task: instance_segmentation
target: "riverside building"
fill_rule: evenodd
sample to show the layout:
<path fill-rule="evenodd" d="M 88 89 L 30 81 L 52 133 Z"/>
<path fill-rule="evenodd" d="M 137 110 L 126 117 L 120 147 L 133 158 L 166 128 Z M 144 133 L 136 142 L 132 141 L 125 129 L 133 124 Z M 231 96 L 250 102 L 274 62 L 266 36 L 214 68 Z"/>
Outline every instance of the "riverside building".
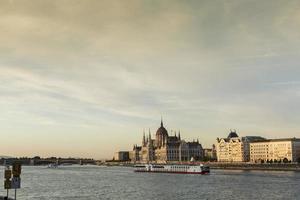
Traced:
<path fill-rule="evenodd" d="M 239 137 L 236 132 L 237 131 L 231 131 L 228 136 L 227 138 L 217 138 L 216 145 L 217 162 L 246 162 L 250 161 L 250 144 L 251 142 L 264 140 L 266 139 L 259 136 L 251 136 Z"/>
<path fill-rule="evenodd" d="M 300 158 L 300 139 L 296 138 L 286 138 L 284 139 L 272 139 L 261 141 L 252 142 L 250 145 L 250 158 L 251 162 L 257 163 L 276 162 L 299 162 Z"/>
<path fill-rule="evenodd" d="M 119 152 L 115 152 L 114 156 L 114 160 L 119 161 L 129 161 L 130 156 L 129 155 L 129 151 L 117 151 Z"/>
<path fill-rule="evenodd" d="M 131 161 L 145 163 L 149 162 L 164 163 L 175 161 L 190 161 L 191 159 L 198 160 L 203 159 L 203 149 L 201 145 L 198 140 L 190 142 L 185 142 L 187 141 L 181 139 L 180 130 L 177 136 L 176 133 L 172 136 L 169 135 L 167 130 L 163 125 L 163 121 L 161 121 L 161 125 L 157 130 L 154 139 L 151 135 L 150 130 L 148 136 L 145 135 L 145 132 L 143 133 L 142 144 L 141 146 L 136 145 L 135 144 L 131 153 Z"/>
<path fill-rule="evenodd" d="M 212 148 L 207 148 L 203 149 L 204 153 L 204 159 L 211 161 L 215 161 L 217 157 L 216 152 L 216 148 L 214 144 L 213 143 Z"/>

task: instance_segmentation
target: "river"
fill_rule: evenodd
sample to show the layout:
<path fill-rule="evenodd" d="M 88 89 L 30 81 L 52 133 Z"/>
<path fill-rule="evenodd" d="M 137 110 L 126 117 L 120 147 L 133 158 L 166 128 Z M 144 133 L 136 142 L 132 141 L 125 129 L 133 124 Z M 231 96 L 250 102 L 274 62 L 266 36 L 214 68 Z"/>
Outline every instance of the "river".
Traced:
<path fill-rule="evenodd" d="M 232 170 L 212 170 L 210 175 L 199 175 L 134 173 L 132 168 L 121 167 L 81 166 L 63 166 L 56 169 L 51 169 L 41 166 L 23 167 L 21 176 L 22 182 L 22 187 L 18 192 L 17 199 L 24 200 L 96 200 L 100 199 L 123 200 L 179 200 L 183 199 L 187 200 L 210 199 L 248 199 L 300 199 L 300 173 L 288 171 L 254 171 Z M 1 194 L 4 195 L 5 191 L 1 189 Z M 3 179 L 3 172 L 0 177 Z M 4 171 L 2 166 L 0 171 Z M 13 191 L 9 192 L 12 196 Z M 3 189 L 3 181 L 1 187 Z"/>

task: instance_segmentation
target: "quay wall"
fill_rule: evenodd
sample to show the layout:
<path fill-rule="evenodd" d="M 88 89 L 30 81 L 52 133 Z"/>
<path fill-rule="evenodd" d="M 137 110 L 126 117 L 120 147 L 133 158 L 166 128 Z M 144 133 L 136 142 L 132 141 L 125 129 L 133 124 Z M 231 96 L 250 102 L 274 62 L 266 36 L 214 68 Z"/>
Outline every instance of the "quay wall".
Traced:
<path fill-rule="evenodd" d="M 245 163 L 220 163 L 214 162 L 216 163 L 207 163 L 210 167 L 211 169 L 215 169 L 242 170 L 268 170 L 287 171 L 299 171 L 300 173 L 300 164 L 292 163 L 283 164 L 283 163 L 264 164 Z"/>

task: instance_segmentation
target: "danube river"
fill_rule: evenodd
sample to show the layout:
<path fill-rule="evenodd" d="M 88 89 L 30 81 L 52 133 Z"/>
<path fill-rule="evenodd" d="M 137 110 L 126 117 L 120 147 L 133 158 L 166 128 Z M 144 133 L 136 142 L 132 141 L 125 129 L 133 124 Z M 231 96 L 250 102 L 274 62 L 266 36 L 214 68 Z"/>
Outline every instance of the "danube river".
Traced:
<path fill-rule="evenodd" d="M 272 171 L 212 170 L 210 175 L 161 174 L 133 173 L 132 168 L 122 167 L 78 166 L 63 166 L 57 169 L 49 169 L 45 167 L 23 167 L 22 174 L 22 189 L 18 190 L 18 199 L 23 200 L 95 200 L 102 199 L 125 200 L 176 200 L 183 199 L 187 200 L 210 199 L 250 199 L 300 199 L 300 172 L 294 172 Z M 2 188 L 0 196 L 6 194 Z"/>

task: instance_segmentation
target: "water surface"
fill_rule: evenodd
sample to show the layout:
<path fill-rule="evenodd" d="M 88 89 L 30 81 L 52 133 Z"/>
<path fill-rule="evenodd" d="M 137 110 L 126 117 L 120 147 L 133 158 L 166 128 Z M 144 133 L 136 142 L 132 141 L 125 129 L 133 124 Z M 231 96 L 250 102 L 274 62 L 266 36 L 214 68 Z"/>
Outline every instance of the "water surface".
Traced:
<path fill-rule="evenodd" d="M 18 190 L 18 199 L 25 200 L 90 200 L 106 199 L 127 200 L 175 200 L 184 199 L 188 200 L 209 199 L 276 199 L 300 199 L 299 189 L 300 189 L 300 172 L 268 171 L 216 170 L 212 170 L 211 175 L 193 175 L 171 174 L 133 173 L 132 168 L 122 167 L 77 166 L 64 166 L 57 169 L 49 169 L 45 167 L 35 167 L 23 167 L 22 174 L 22 189 Z M 3 196 L 6 192 L 2 188 L 1 193 Z M 2 166 L 1 171 L 5 171 Z M 3 173 L 1 173 L 2 179 L 3 180 Z M 1 187 L 3 188 L 3 181 Z"/>

